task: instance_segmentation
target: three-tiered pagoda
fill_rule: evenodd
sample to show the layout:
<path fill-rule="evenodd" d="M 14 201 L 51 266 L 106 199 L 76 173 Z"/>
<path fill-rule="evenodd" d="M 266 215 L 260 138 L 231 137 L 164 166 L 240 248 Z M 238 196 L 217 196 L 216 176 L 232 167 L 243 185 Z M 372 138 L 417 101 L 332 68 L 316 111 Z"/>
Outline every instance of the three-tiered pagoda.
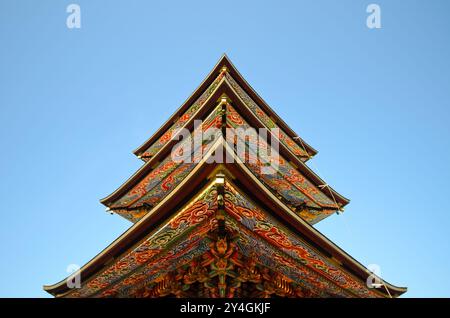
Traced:
<path fill-rule="evenodd" d="M 129 220 L 134 224 L 110 245 L 80 269 L 81 286 L 70 288 L 66 280 L 43 288 L 56 297 L 364 297 L 397 297 L 405 292 L 406 288 L 395 287 L 376 276 L 314 228 L 314 224 L 341 210 L 349 201 L 330 187 L 304 163 L 318 152 L 295 134 L 249 85 L 226 56 L 223 56 L 201 85 L 155 134 L 133 152 L 144 162 L 141 168 L 113 193 L 101 201 L 108 210 Z M 254 131 L 266 131 L 266 138 L 234 131 L 247 132 Z M 374 277 L 378 284 L 367 284 Z M 256 140 L 257 147 L 251 147 L 250 143 Z M 238 144 L 245 146 L 239 150 Z"/>

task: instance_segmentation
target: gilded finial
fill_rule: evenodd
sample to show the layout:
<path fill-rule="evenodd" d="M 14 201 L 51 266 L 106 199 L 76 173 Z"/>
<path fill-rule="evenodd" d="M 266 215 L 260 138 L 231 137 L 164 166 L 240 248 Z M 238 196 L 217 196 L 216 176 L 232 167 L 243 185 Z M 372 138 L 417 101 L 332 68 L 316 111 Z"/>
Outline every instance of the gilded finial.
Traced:
<path fill-rule="evenodd" d="M 225 95 L 222 95 L 220 98 L 220 102 L 221 104 L 225 104 L 230 102 L 230 100 L 227 95 L 223 94 Z"/>

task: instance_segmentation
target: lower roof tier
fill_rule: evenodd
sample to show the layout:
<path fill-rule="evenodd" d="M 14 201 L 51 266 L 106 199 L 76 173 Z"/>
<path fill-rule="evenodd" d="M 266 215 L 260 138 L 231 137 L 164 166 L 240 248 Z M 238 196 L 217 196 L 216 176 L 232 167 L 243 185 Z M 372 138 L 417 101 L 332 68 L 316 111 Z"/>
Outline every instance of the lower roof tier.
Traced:
<path fill-rule="evenodd" d="M 299 220 L 297 229 L 292 228 L 291 223 L 285 221 L 287 211 L 274 210 L 255 199 L 254 194 L 229 179 L 232 172 L 222 166 L 210 176 L 208 183 L 199 188 L 193 187 L 164 206 L 159 206 L 155 213 L 160 214 L 159 221 L 149 214 L 133 226 L 106 249 L 81 269 L 82 285 L 80 289 L 69 289 L 65 281 L 44 288 L 57 297 L 159 297 L 163 296 L 192 297 L 229 297 L 250 296 L 267 297 L 274 296 L 297 297 L 379 297 L 398 296 L 407 290 L 393 286 L 380 279 L 382 289 L 371 288 L 365 283 L 371 273 L 304 221 Z"/>

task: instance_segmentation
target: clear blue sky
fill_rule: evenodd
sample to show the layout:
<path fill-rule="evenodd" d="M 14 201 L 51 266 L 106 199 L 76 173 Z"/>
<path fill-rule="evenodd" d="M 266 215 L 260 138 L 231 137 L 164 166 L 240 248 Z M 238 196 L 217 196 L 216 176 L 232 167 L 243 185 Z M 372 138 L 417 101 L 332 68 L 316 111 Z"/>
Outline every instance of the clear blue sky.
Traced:
<path fill-rule="evenodd" d="M 1 0 L 0 5 L 0 210 L 0 296 L 47 297 L 41 285 L 54 283 L 65 277 L 68 263 L 85 264 L 131 225 L 125 219 L 105 213 L 99 199 L 111 193 L 141 165 L 131 152 L 151 135 L 197 87 L 225 51 L 247 80 L 293 129 L 320 152 L 311 164 L 329 184 L 352 200 L 343 215 L 330 217 L 316 226 L 319 230 L 364 264 L 379 263 L 384 278 L 393 284 L 410 288 L 405 297 L 450 296 L 448 270 L 450 266 L 449 239 L 450 213 L 448 200 L 450 193 L 450 42 L 450 1 L 379 1 L 191 1 L 40 1 Z M 380 4 L 382 12 L 382 30 L 371 30 L 366 27 L 366 6 L 371 3 Z M 71 2 L 81 5 L 81 29 L 67 29 L 66 8 Z"/>

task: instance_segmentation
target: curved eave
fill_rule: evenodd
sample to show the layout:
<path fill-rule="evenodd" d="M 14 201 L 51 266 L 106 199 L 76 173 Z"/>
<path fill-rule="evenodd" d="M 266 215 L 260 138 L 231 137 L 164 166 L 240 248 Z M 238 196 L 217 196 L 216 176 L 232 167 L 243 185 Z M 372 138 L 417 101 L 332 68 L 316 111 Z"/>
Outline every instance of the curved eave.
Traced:
<path fill-rule="evenodd" d="M 157 226 L 164 216 L 171 212 L 186 198 L 188 198 L 192 190 L 199 186 L 202 181 L 209 176 L 215 165 L 208 164 L 200 164 L 178 185 L 177 185 L 173 192 L 166 197 L 141 219 L 133 225 L 115 240 L 101 252 L 93 258 L 80 269 L 80 274 L 84 281 L 88 281 L 93 276 L 104 268 L 112 261 L 117 259 L 138 242 Z M 43 286 L 44 290 L 55 296 L 63 296 L 71 291 L 66 284 L 67 278 L 55 284 Z M 222 140 L 220 138 L 208 153 L 214 151 L 218 146 L 222 144 Z M 202 163 L 207 159 L 204 157 Z"/>
<path fill-rule="evenodd" d="M 349 199 L 340 194 L 331 187 L 313 171 L 307 166 L 305 162 L 301 160 L 294 154 L 281 142 L 279 142 L 280 150 L 280 154 L 293 162 L 295 166 L 297 166 L 300 172 L 303 174 L 317 187 L 324 185 L 328 185 L 320 190 L 325 193 L 331 200 L 336 199 L 337 203 L 341 204 L 341 207 L 343 207 L 351 201 Z M 245 111 L 247 107 L 240 97 L 226 78 L 225 77 L 224 84 L 227 84 L 227 89 L 226 93 L 230 94 L 229 98 L 230 98 L 232 102 L 237 103 L 237 105 L 241 111 Z M 264 127 L 265 126 L 250 110 L 244 114 L 245 119 L 252 118 L 252 123 L 258 123 L 254 126 Z"/>
<path fill-rule="evenodd" d="M 256 196 L 259 201 L 266 203 L 266 208 L 274 207 L 278 207 L 282 209 L 284 213 L 276 213 L 284 220 L 297 231 L 307 237 L 310 241 L 315 243 L 321 248 L 333 256 L 333 258 L 343 264 L 347 268 L 356 276 L 365 281 L 372 273 L 364 266 L 338 246 L 310 224 L 297 215 L 267 189 L 258 178 L 253 175 L 243 163 L 236 165 L 229 165 L 231 173 L 237 176 L 239 175 L 234 168 L 238 167 L 244 173 L 239 180 L 245 180 L 246 184 L 246 188 L 253 189 L 252 193 Z M 390 291 L 391 295 L 399 296 L 408 290 L 404 287 L 398 287 L 380 279 L 383 283 Z M 226 148 L 228 152 L 233 152 L 227 143 Z M 379 290 L 384 294 L 388 295 L 385 290 Z M 271 211 L 279 212 L 272 208 Z"/>
<path fill-rule="evenodd" d="M 247 169 L 245 165 L 241 163 L 240 167 L 244 173 L 248 177 L 244 183 L 246 187 L 259 190 L 254 192 L 245 194 L 245 196 L 254 196 L 260 204 L 265 204 L 265 210 L 275 212 L 294 233 L 300 233 L 309 239 L 309 244 L 317 250 L 321 250 L 332 256 L 335 262 L 338 261 L 341 269 L 348 272 L 364 281 L 372 274 L 367 268 L 333 242 L 310 224 L 294 213 L 283 203 L 268 191 L 258 191 L 265 188 L 256 177 L 254 177 L 250 171 L 243 171 Z M 408 291 L 406 287 L 399 287 L 389 283 L 375 275 L 379 279 L 386 288 L 376 289 L 388 298 L 390 295 L 397 297 Z M 241 177 L 243 175 L 231 168 L 230 173 Z M 277 207 L 282 208 L 284 213 L 277 213 Z M 387 287 L 389 292 L 385 291 Z"/>
<path fill-rule="evenodd" d="M 154 166 L 168 154 L 172 148 L 174 144 L 178 142 L 177 140 L 173 140 L 168 142 L 153 156 L 141 166 L 142 167 L 138 170 L 128 179 L 116 190 L 112 193 L 99 201 L 106 206 L 108 206 L 113 202 L 119 198 L 128 191 L 140 181 L 146 174 L 152 170 Z M 217 101 L 220 97 L 222 93 L 220 88 L 221 88 L 225 80 L 226 79 L 222 79 L 215 90 L 207 100 L 202 108 L 198 110 L 196 114 L 182 126 L 183 129 L 189 129 L 193 126 L 194 120 L 208 114 L 208 110 L 211 110 Z"/>
<path fill-rule="evenodd" d="M 224 54 L 211 71 L 199 86 L 191 95 L 159 129 L 147 140 L 143 144 L 133 151 L 136 156 L 140 156 L 144 151 L 160 138 L 165 131 L 170 128 L 174 121 L 186 111 L 202 93 L 214 80 L 219 73 L 222 67 L 227 67 L 230 74 L 246 92 L 286 133 L 300 146 L 305 148 L 310 156 L 315 156 L 318 152 L 302 139 L 298 139 L 295 133 L 273 110 L 256 92 L 243 77 L 225 54 Z"/>
<path fill-rule="evenodd" d="M 186 122 L 183 128 L 190 129 L 193 125 L 194 120 L 200 118 L 208 113 L 208 110 L 212 109 L 222 94 L 226 94 L 242 113 L 242 115 L 256 127 L 265 127 L 265 125 L 250 111 L 226 78 L 223 78 L 220 82 L 215 90 L 208 99 L 203 106 L 190 120 Z M 100 200 L 101 203 L 108 206 L 137 184 L 159 161 L 167 155 L 177 141 L 176 140 L 168 142 L 153 156 L 134 174 L 114 192 L 108 196 Z M 281 142 L 279 142 L 280 148 L 280 154 L 293 162 L 302 174 L 303 174 L 317 187 L 323 186 L 327 183 L 315 173 L 301 160 L 295 155 Z M 329 186 L 319 189 L 332 200 L 334 200 L 343 207 L 351 201 L 337 192 Z"/>
<path fill-rule="evenodd" d="M 176 187 L 172 193 L 165 198 L 140 220 L 132 226 L 100 253 L 80 269 L 84 281 L 86 281 L 105 267 L 112 261 L 117 259 L 154 229 L 165 216 L 170 213 L 184 200 L 191 195 L 192 190 L 196 188 L 202 180 L 209 177 L 218 164 L 205 164 L 206 156 L 189 175 Z M 345 270 L 364 280 L 371 274 L 366 268 L 311 225 L 293 212 L 267 189 L 248 169 L 243 163 L 232 165 L 228 163 L 225 167 L 230 168 L 231 174 L 237 177 L 251 186 L 252 192 L 262 203 L 268 204 L 272 211 L 282 218 L 286 223 L 300 233 L 309 241 L 320 247 L 343 265 Z M 44 290 L 55 296 L 63 296 L 70 292 L 65 279 L 56 284 L 44 286 Z M 239 163 L 239 159 L 231 147 L 220 137 L 208 153 L 209 155 L 221 146 Z M 381 280 L 392 296 L 399 296 L 408 290 L 403 287 L 398 287 Z M 377 290 L 387 296 L 389 295 L 384 289 Z"/>
<path fill-rule="evenodd" d="M 245 79 L 228 57 L 224 54 L 225 63 L 230 69 L 230 73 L 237 82 L 264 111 L 269 114 L 276 123 L 278 125 L 287 132 L 290 137 L 300 146 L 306 148 L 308 153 L 312 156 L 314 156 L 319 152 L 311 146 L 300 137 L 300 140 L 293 137 L 299 137 L 287 124 L 260 96 Z"/>

